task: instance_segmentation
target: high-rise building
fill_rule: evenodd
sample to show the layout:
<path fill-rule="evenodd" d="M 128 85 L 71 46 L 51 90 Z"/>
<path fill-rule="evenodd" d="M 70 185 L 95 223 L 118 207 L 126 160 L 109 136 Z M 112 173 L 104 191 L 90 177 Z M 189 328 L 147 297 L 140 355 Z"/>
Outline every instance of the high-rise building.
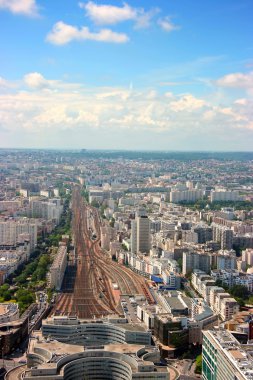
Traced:
<path fill-rule="evenodd" d="M 183 252 L 182 272 L 183 274 L 184 275 L 195 269 L 198 269 L 203 271 L 207 273 L 210 271 L 211 263 L 210 256 L 207 254 L 200 253 L 194 252 Z"/>
<path fill-rule="evenodd" d="M 23 219 L 13 220 L 1 221 L 0 224 L 0 244 L 16 244 L 19 240 L 19 236 L 22 234 L 29 234 L 30 247 L 31 251 L 34 249 L 37 243 L 37 225 L 34 220 L 33 220 L 26 218 L 21 218 Z"/>
<path fill-rule="evenodd" d="M 137 252 L 137 224 L 136 220 L 132 220 L 131 223 L 131 252 L 136 254 Z"/>
<path fill-rule="evenodd" d="M 132 221 L 131 226 L 132 230 L 131 231 L 131 249 L 132 253 L 135 253 L 139 252 L 144 253 L 148 253 L 150 249 L 150 221 L 145 211 L 141 210 L 139 210 L 134 221 Z"/>
<path fill-rule="evenodd" d="M 231 250 L 233 246 L 233 231 L 227 227 L 222 225 L 216 224 L 218 223 L 214 223 L 212 224 L 213 232 L 213 240 L 220 243 L 221 245 L 221 249 L 224 250 Z"/>

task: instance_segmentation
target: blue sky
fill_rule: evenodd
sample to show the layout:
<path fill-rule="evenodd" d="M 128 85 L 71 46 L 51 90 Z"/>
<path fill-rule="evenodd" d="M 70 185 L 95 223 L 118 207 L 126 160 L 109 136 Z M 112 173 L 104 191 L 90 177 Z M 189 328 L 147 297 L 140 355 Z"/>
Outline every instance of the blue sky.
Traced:
<path fill-rule="evenodd" d="M 122 1 L 22 0 L 0 0 L 1 49 L 0 72 L 0 147 L 32 147 L 137 149 L 196 150 L 252 150 L 253 134 L 252 108 L 253 104 L 253 29 L 252 22 L 253 0 L 205 0 Z"/>

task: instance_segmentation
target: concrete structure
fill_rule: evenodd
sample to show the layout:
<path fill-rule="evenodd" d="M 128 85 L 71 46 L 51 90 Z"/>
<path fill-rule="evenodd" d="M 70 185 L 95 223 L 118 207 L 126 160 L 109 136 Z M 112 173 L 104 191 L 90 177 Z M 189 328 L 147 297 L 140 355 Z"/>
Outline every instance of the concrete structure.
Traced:
<path fill-rule="evenodd" d="M 30 202 L 31 212 L 31 216 L 35 218 L 40 218 L 48 220 L 54 220 L 58 225 L 63 209 L 63 205 L 62 207 L 60 198 L 57 198 L 53 199 L 48 200 L 50 201 L 38 200 L 34 200 Z"/>
<path fill-rule="evenodd" d="M 176 274 L 173 272 L 168 270 L 164 270 L 162 273 L 162 276 L 164 284 L 169 288 L 179 290 L 181 286 L 181 277 Z"/>
<path fill-rule="evenodd" d="M 49 273 L 48 280 L 49 278 L 49 286 L 59 291 L 61 288 L 62 283 L 67 265 L 67 248 L 64 244 L 58 248 L 58 250 L 56 256 L 54 259 L 53 263 L 50 268 Z"/>
<path fill-rule="evenodd" d="M 210 195 L 211 202 L 232 201 L 237 201 L 241 200 L 241 198 L 238 191 L 228 191 L 224 189 L 220 189 L 216 190 L 212 190 L 210 194 Z"/>
<path fill-rule="evenodd" d="M 131 252 L 134 253 L 149 253 L 150 247 L 150 222 L 148 216 L 147 216 L 145 211 L 141 210 L 139 210 L 134 221 L 131 222 Z"/>
<path fill-rule="evenodd" d="M 31 219 L 25 218 L 16 219 L 15 220 L 11 219 L 6 221 L 0 221 L 0 244 L 16 244 L 19 240 L 19 235 L 24 234 L 24 233 L 29 234 L 30 247 L 31 251 L 34 249 L 37 243 L 37 225 L 35 221 Z"/>
<path fill-rule="evenodd" d="M 81 320 L 74 317 L 59 317 L 55 316 L 42 321 L 42 332 L 45 337 L 49 336 L 63 343 L 80 344 L 87 346 L 95 346 L 103 344 L 112 344 L 116 343 L 123 344 L 125 343 L 151 345 L 151 332 L 147 331 L 142 325 L 126 323 L 125 319 L 118 318 L 114 319 L 86 320 Z"/>
<path fill-rule="evenodd" d="M 225 321 L 232 318 L 231 317 L 239 311 L 239 306 L 235 299 L 231 297 L 229 293 L 226 293 L 224 289 L 219 287 L 215 286 L 215 282 L 212 277 L 207 275 L 204 271 L 195 270 L 192 275 L 192 285 L 195 290 L 207 301 L 211 308 L 214 312 L 218 313 L 222 320 Z"/>
<path fill-rule="evenodd" d="M 210 257 L 207 253 L 189 252 L 183 252 L 182 271 L 183 275 L 185 275 L 191 271 L 197 269 L 201 270 L 205 272 L 209 272 L 211 267 L 211 261 Z"/>
<path fill-rule="evenodd" d="M 242 261 L 245 261 L 248 265 L 253 266 L 253 249 L 247 249 L 242 251 Z"/>
<path fill-rule="evenodd" d="M 0 324 L 9 322 L 17 320 L 19 317 L 19 309 L 18 304 L 14 303 L 1 303 L 0 306 Z"/>
<path fill-rule="evenodd" d="M 104 346 L 100 344 L 97 348 L 93 347 L 86 349 L 82 346 L 60 343 L 54 339 L 46 340 L 38 331 L 30 340 L 27 357 L 27 367 L 24 366 L 21 372 L 22 379 L 27 380 L 58 380 L 97 379 L 120 380 L 142 379 L 150 380 L 154 379 L 169 380 L 169 375 L 167 367 L 157 367 L 153 364 L 160 361 L 160 353 L 156 348 L 146 347 L 142 345 L 116 344 L 110 344 Z M 17 374 L 20 374 L 20 369 L 13 369 L 6 377 L 7 380 L 18 379 Z"/>
<path fill-rule="evenodd" d="M 199 199 L 202 199 L 203 195 L 203 191 L 201 190 L 194 189 L 192 190 L 182 190 L 184 191 L 176 190 L 172 190 L 170 194 L 170 201 L 171 203 L 188 202 L 195 202 Z"/>
<path fill-rule="evenodd" d="M 221 270 L 228 269 L 236 269 L 237 265 L 237 261 L 235 255 L 234 256 L 224 255 L 218 255 L 217 258 L 217 267 L 218 271 L 220 268 Z"/>
<path fill-rule="evenodd" d="M 221 280 L 223 285 L 224 284 L 230 287 L 231 287 L 235 285 L 241 285 L 246 287 L 249 291 L 249 292 L 253 292 L 253 273 L 244 273 L 237 270 L 228 269 L 226 270 L 213 270 L 211 271 L 211 275 L 215 281 L 217 280 Z"/>
<path fill-rule="evenodd" d="M 239 343 L 229 331 L 219 329 L 221 330 L 203 331 L 204 338 L 203 339 L 203 346 L 202 353 L 203 357 L 202 374 L 202 380 L 252 380 L 253 376 L 253 363 L 252 346 L 244 346 Z"/>
<path fill-rule="evenodd" d="M 231 250 L 233 246 L 233 231 L 229 228 L 225 226 L 214 223 L 212 223 L 213 233 L 213 240 L 220 243 L 221 245 L 221 249 L 224 250 Z"/>

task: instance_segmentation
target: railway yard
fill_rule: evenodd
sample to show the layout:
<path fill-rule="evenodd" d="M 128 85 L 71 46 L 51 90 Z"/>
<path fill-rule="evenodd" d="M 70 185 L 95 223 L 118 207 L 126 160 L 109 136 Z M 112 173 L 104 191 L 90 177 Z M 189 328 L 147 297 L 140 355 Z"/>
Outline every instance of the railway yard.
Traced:
<path fill-rule="evenodd" d="M 99 317 L 111 314 L 122 314 L 121 306 L 113 288 L 113 283 L 117 283 L 121 295 L 143 295 L 151 304 L 153 300 L 145 280 L 143 277 L 133 272 L 128 268 L 121 265 L 113 261 L 109 257 L 100 247 L 100 230 L 101 222 L 98 210 L 86 203 L 80 193 L 80 189 L 76 186 L 73 190 L 72 199 L 72 231 L 75 250 L 75 255 L 68 261 L 68 265 L 63 283 L 62 292 L 59 296 L 51 314 L 60 315 L 78 316 L 80 318 L 88 318 Z"/>

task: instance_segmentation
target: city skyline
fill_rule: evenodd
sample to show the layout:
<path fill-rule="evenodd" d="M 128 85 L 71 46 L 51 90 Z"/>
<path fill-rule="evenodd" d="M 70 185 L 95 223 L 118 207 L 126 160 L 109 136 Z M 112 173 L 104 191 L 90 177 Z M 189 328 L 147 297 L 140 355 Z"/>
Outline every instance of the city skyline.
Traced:
<path fill-rule="evenodd" d="M 253 125 L 251 112 L 253 89 L 252 29 L 251 20 L 252 2 L 247 0 L 224 2 L 216 0 L 203 3 L 199 1 L 126 1 L 61 1 L 61 7 L 55 2 L 35 0 L 0 0 L 1 43 L 0 84 L 0 148 L 31 148 L 100 149 L 197 151 L 252 151 Z"/>

